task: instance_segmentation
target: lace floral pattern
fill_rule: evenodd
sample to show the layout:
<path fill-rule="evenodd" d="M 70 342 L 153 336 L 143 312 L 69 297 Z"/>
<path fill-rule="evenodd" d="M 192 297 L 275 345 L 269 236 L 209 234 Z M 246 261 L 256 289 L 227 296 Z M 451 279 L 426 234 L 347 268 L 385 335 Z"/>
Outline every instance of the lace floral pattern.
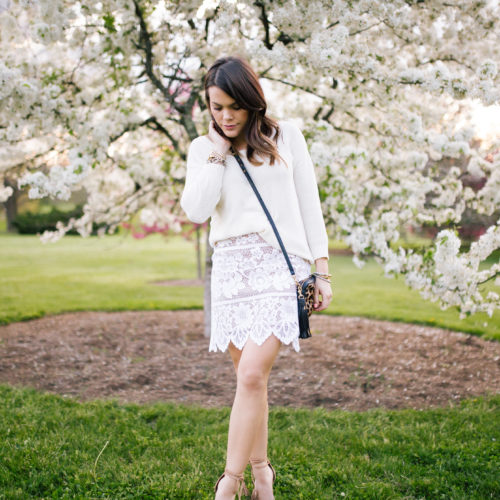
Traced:
<path fill-rule="evenodd" d="M 210 351 L 226 350 L 230 341 L 241 350 L 249 337 L 260 346 L 273 333 L 283 344 L 291 344 L 296 351 L 300 350 L 298 337 L 299 333 L 295 284 L 281 250 L 270 246 L 257 232 L 230 238 L 216 242 L 212 259 L 211 291 L 212 297 Z M 299 281 L 310 274 L 311 266 L 306 260 L 293 254 L 288 254 Z"/>

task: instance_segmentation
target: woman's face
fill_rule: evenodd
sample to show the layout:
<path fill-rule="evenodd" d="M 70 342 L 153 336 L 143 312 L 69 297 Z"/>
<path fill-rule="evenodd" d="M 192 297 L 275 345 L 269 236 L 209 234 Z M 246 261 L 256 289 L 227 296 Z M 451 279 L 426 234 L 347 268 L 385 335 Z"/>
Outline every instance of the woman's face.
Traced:
<path fill-rule="evenodd" d="M 208 90 L 210 106 L 210 110 L 214 119 L 217 124 L 228 138 L 233 139 L 239 138 L 244 140 L 245 136 L 244 130 L 249 114 L 248 110 L 240 107 L 235 100 L 217 86 L 210 86 Z"/>

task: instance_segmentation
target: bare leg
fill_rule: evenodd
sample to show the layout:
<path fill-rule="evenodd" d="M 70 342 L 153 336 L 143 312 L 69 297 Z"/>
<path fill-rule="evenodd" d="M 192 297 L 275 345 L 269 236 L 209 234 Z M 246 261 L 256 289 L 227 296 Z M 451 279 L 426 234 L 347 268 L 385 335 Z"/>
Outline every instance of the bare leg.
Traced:
<path fill-rule="evenodd" d="M 245 345 L 237 364 L 237 388 L 230 419 L 228 437 L 226 469 L 234 474 L 238 474 L 244 471 L 248 462 L 257 436 L 264 420 L 263 416 L 267 413 L 267 382 L 271 369 L 282 343 L 272 334 L 260 347 L 250 339 Z M 232 500 L 235 490 L 235 481 L 228 477 L 224 477 L 219 484 L 216 498 L 222 500 L 227 498 Z"/>
<path fill-rule="evenodd" d="M 268 439 L 268 414 L 269 408 L 266 396 L 266 407 L 258 426 L 255 438 L 251 449 L 250 459 L 255 459 L 263 460 L 267 459 Z M 255 486 L 259 492 L 260 498 L 273 498 L 273 475 L 272 470 L 268 467 L 264 468 L 263 467 L 252 468 L 255 479 Z M 238 373 L 238 367 L 242 352 L 231 343 L 229 343 L 229 350 L 234 366 L 236 374 Z"/>
<path fill-rule="evenodd" d="M 266 398 L 264 411 L 258 424 L 258 430 L 255 437 L 250 454 L 250 458 L 267 458 L 268 438 L 268 410 L 269 410 L 267 398 L 267 389 L 266 391 Z"/>
<path fill-rule="evenodd" d="M 266 409 L 259 427 L 259 431 L 254 441 L 251 454 L 250 459 L 258 463 L 260 462 L 260 466 L 255 466 L 252 464 L 252 470 L 255 482 L 255 488 L 259 494 L 258 496 L 259 500 L 270 499 L 274 499 L 273 492 L 273 473 L 271 467 L 261 465 L 266 462 L 268 457 L 267 453 L 268 431 L 268 410 L 267 397 L 266 400 Z"/>

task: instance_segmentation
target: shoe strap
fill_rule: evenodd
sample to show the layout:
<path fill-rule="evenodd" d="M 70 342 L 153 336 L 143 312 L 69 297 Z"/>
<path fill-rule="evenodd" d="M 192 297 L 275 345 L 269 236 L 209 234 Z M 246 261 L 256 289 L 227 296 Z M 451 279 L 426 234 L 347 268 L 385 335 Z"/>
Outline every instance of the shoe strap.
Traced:
<path fill-rule="evenodd" d="M 223 475 L 224 475 L 236 481 L 243 481 L 244 479 L 243 473 L 237 474 L 235 474 L 231 472 L 226 469 Z"/>
<path fill-rule="evenodd" d="M 236 481 L 237 483 L 237 490 L 236 494 L 238 495 L 238 499 L 241 499 L 241 495 L 249 495 L 249 492 L 246 486 L 243 473 L 235 474 L 230 471 L 226 469 L 220 477 L 217 482 L 215 486 L 215 491 L 216 493 L 219 483 L 225 475 L 226 476 Z"/>

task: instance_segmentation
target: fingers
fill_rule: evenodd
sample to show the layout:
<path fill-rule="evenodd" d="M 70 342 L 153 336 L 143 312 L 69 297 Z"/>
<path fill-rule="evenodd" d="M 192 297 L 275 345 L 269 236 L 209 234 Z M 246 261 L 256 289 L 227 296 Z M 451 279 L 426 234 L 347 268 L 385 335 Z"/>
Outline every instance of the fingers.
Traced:
<path fill-rule="evenodd" d="M 317 282 L 315 287 L 314 296 L 314 302 L 313 306 L 315 311 L 318 312 L 324 310 L 328 307 L 330 303 L 332 298 L 331 286 L 326 284 L 324 285 Z M 318 298 L 321 294 L 321 300 Z"/>
<path fill-rule="evenodd" d="M 324 306 L 324 302 L 323 301 L 319 301 L 315 303 L 314 308 L 316 312 L 318 312 L 326 308 L 326 306 Z"/>
<path fill-rule="evenodd" d="M 314 301 L 313 306 L 315 309 L 320 306 L 319 293 L 319 288 L 317 283 L 315 284 L 314 293 Z"/>

